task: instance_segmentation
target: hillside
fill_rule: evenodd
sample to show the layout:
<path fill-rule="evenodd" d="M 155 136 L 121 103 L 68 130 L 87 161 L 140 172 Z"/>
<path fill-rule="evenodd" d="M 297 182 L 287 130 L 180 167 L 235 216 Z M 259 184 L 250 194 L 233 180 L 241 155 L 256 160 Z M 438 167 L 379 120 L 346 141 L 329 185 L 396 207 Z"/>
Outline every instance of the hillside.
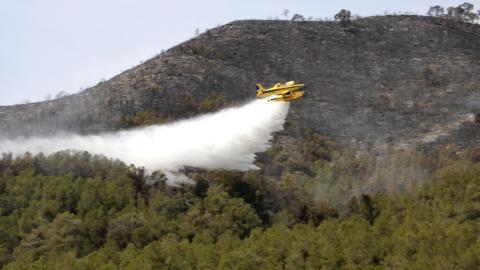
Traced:
<path fill-rule="evenodd" d="M 397 147 L 410 148 L 420 145 L 439 145 L 456 144 L 468 146 L 478 143 L 479 134 L 473 115 L 480 111 L 479 99 L 480 59 L 480 35 L 478 25 L 457 25 L 454 29 L 425 16 L 396 16 L 372 17 L 357 20 L 344 31 L 338 22 L 236 21 L 213 29 L 181 44 L 129 70 L 78 94 L 46 102 L 0 107 L 0 134 L 47 134 L 60 131 L 91 132 L 114 130 L 119 128 L 117 121 L 120 115 L 128 115 L 133 118 L 138 111 L 155 110 L 164 118 L 180 119 L 199 112 L 198 107 L 207 96 L 215 99 L 220 95 L 228 103 L 254 99 L 256 82 L 268 86 L 289 80 L 300 80 L 307 85 L 308 97 L 291 104 L 289 122 L 294 124 L 297 120 L 301 126 L 311 125 L 316 133 L 333 137 L 344 146 L 352 146 L 363 149 L 365 139 L 369 133 L 376 150 L 384 149 L 386 137 L 392 133 Z M 288 131 L 279 135 L 292 136 Z"/>

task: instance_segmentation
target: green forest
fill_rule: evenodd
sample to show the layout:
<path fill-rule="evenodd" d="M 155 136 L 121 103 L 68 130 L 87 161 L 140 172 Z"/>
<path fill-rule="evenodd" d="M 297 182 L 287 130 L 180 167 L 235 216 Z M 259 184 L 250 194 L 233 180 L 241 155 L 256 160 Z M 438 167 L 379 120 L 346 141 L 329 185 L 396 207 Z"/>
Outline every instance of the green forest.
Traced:
<path fill-rule="evenodd" d="M 371 152 L 371 144 L 367 136 L 365 151 L 342 147 L 329 138 L 313 133 L 311 128 L 300 128 L 295 121 L 288 119 L 284 127 L 298 138 L 293 144 L 282 145 L 275 135 L 268 151 L 258 154 L 256 165 L 262 169 L 243 173 L 232 171 L 200 171 L 192 176 L 196 184 L 166 185 L 166 176 L 161 172 L 146 172 L 143 168 L 80 151 L 66 150 L 49 156 L 25 154 L 19 158 L 5 152 L 0 159 L 0 262 L 3 269 L 480 269 L 480 148 L 463 150 L 456 146 L 438 148 L 428 156 L 417 150 L 396 150 L 394 137 L 390 136 L 385 143 L 386 151 L 380 154 Z M 148 124 L 155 113 L 139 113 L 133 125 Z"/>

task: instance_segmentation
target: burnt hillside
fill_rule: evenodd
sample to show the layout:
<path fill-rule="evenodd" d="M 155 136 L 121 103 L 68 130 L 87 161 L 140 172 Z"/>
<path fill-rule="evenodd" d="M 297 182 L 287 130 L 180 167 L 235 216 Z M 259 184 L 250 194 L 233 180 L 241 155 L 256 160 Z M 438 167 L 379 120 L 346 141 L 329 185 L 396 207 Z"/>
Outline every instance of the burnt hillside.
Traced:
<path fill-rule="evenodd" d="M 393 134 L 397 148 L 434 144 L 458 144 L 467 146 L 478 143 L 480 133 L 473 117 L 480 109 L 480 30 L 477 25 L 457 24 L 454 28 L 422 16 L 384 16 L 365 18 L 354 22 L 345 30 L 336 22 L 246 21 L 237 21 L 221 26 L 183 43 L 129 70 L 78 94 L 46 102 L 0 107 L 0 133 L 6 135 L 19 134 L 47 134 L 59 131 L 85 132 L 116 130 L 118 117 L 123 114 L 133 117 L 138 111 L 155 110 L 163 117 L 177 119 L 191 115 L 206 96 L 216 98 L 220 95 L 229 103 L 255 99 L 255 83 L 271 86 L 275 83 L 291 80 L 300 80 L 307 85 L 308 97 L 291 104 L 289 123 L 298 122 L 300 126 L 312 126 L 316 132 L 329 136 L 344 144 L 362 148 L 366 137 L 369 132 L 377 149 L 384 147 L 387 134 Z"/>

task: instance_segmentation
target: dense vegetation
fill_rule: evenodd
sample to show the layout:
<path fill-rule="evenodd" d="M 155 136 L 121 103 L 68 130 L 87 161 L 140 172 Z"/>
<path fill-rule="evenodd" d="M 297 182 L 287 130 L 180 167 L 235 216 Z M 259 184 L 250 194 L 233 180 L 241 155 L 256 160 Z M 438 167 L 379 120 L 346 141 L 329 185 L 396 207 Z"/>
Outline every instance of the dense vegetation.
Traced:
<path fill-rule="evenodd" d="M 231 171 L 211 171 L 193 175 L 197 185 L 165 186 L 165 176 L 160 172 L 146 173 L 143 169 L 101 156 L 93 156 L 85 152 L 63 151 L 47 157 L 27 154 L 16 159 L 5 153 L 0 162 L 0 262 L 5 269 L 289 269 L 386 269 L 414 268 L 429 269 L 478 269 L 480 265 L 480 181 L 480 151 L 476 148 L 463 152 L 457 147 L 441 148 L 428 157 L 414 149 L 408 152 L 395 150 L 393 137 L 389 138 L 385 157 L 349 148 L 341 152 L 337 144 L 307 129 L 298 129 L 294 121 L 289 121 L 285 128 L 301 133 L 292 146 L 281 145 L 276 138 L 268 151 L 259 155 L 257 164 L 262 170 L 243 173 Z M 155 183 L 149 186 L 145 182 Z"/>

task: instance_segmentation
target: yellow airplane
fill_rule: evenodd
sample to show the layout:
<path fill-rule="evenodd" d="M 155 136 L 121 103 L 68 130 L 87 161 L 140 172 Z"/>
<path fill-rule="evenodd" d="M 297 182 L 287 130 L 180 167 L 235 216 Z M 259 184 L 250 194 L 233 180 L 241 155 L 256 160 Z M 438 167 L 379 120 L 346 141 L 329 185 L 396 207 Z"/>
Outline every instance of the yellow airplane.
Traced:
<path fill-rule="evenodd" d="M 267 100 L 269 101 L 292 101 L 300 98 L 306 95 L 306 91 L 296 92 L 293 91 L 303 88 L 304 84 L 295 84 L 294 81 L 290 81 L 284 84 L 277 83 L 273 88 L 268 89 L 264 89 L 261 84 L 257 84 L 257 97 L 263 97 L 274 94 L 281 96 L 274 98 Z"/>
<path fill-rule="evenodd" d="M 277 83 L 273 88 L 268 89 L 264 89 L 261 84 L 257 84 L 257 97 L 264 97 L 270 95 L 275 94 L 279 95 L 288 93 L 300 89 L 305 85 L 303 84 L 294 84 L 294 81 L 290 81 L 284 84 Z"/>

